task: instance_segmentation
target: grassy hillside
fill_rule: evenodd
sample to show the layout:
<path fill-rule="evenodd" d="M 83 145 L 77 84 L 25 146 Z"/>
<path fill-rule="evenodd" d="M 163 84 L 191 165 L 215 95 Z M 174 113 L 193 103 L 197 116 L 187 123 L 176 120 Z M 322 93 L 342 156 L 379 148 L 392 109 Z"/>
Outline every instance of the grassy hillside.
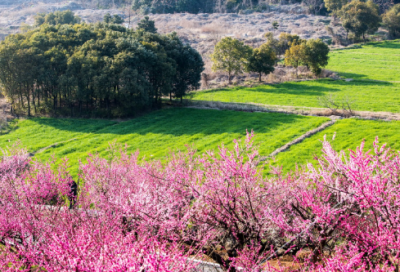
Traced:
<path fill-rule="evenodd" d="M 342 99 L 348 99 L 353 102 L 353 107 L 355 110 L 368 111 L 379 111 L 400 112 L 400 84 L 384 82 L 360 81 L 356 80 L 349 82 L 342 80 L 323 79 L 323 80 L 296 82 L 290 82 L 273 85 L 265 85 L 251 88 L 239 87 L 235 87 L 230 89 L 201 91 L 196 93 L 192 99 L 196 100 L 247 103 L 259 103 L 269 105 L 279 105 L 305 107 L 322 107 L 319 102 L 318 98 L 331 95 L 340 101 Z"/>
<path fill-rule="evenodd" d="M 326 134 L 327 140 L 331 140 L 335 132 L 336 136 L 334 141 L 332 141 L 333 146 L 337 151 L 342 150 L 348 151 L 350 149 L 354 150 L 365 139 L 366 144 L 365 146 L 366 150 L 373 148 L 372 143 L 378 135 L 380 144 L 387 143 L 389 147 L 398 150 L 400 149 L 400 122 L 396 121 L 389 122 L 352 119 L 343 119 L 345 120 L 340 120 L 332 126 L 318 133 L 298 144 L 293 146 L 288 150 L 277 155 L 274 161 L 271 161 L 272 165 L 276 165 L 283 166 L 284 173 L 295 168 L 296 162 L 302 163 L 311 162 L 315 164 L 316 162 L 313 158 L 322 154 L 321 150 L 322 146 L 321 141 Z"/>
<path fill-rule="evenodd" d="M 235 88 L 220 90 L 211 90 L 196 92 L 192 99 L 197 100 L 248 103 L 252 102 L 273 105 L 299 106 L 309 107 L 321 107 L 317 98 L 325 96 L 331 95 L 338 100 L 347 99 L 354 102 L 353 107 L 356 110 L 367 111 L 379 111 L 400 112 L 400 41 L 389 41 L 387 42 L 367 44 L 360 49 L 354 49 L 335 51 L 331 52 L 328 69 L 338 72 L 342 76 L 354 79 L 353 81 L 347 82 L 343 80 L 334 80 L 328 79 L 300 82 L 289 82 L 270 86 L 268 85 L 251 88 L 235 87 Z"/>
<path fill-rule="evenodd" d="M 133 152 L 139 149 L 141 155 L 148 159 L 154 158 L 163 159 L 172 151 L 187 150 L 186 145 L 190 145 L 201 151 L 215 149 L 222 143 L 232 147 L 232 140 L 244 136 L 247 130 L 254 130 L 257 135 L 255 141 L 260 147 L 260 153 L 266 155 L 295 138 L 327 121 L 326 118 L 309 117 L 272 113 L 253 113 L 210 110 L 184 109 L 175 108 L 157 111 L 142 117 L 123 122 L 117 123 L 111 121 L 91 120 L 36 118 L 19 122 L 17 127 L 7 135 L 0 136 L 0 147 L 4 148 L 18 141 L 31 152 L 39 152 L 34 156 L 40 160 L 47 160 L 53 155 L 58 159 L 68 156 L 72 172 L 76 173 L 79 159 L 84 159 L 88 153 L 98 153 L 102 156 L 106 156 L 110 141 L 128 145 L 128 151 Z M 58 142 L 55 147 L 40 151 L 40 149 Z"/>
<path fill-rule="evenodd" d="M 326 68 L 334 71 L 338 71 L 340 75 L 348 78 L 387 81 L 400 81 L 400 40 L 388 41 L 374 43 L 370 43 L 366 45 L 362 45 L 362 48 L 358 49 L 340 50 L 332 51 L 330 54 L 330 58 L 328 66 Z"/>

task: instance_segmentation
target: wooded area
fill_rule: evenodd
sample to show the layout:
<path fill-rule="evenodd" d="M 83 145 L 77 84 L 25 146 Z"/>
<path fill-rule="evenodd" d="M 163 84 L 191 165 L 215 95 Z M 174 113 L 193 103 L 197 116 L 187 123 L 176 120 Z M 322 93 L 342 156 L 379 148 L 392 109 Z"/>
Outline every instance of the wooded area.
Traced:
<path fill-rule="evenodd" d="M 37 113 L 59 113 L 72 116 L 97 116 L 101 117 L 122 116 L 131 116 L 142 111 L 159 107 L 162 96 L 181 98 L 187 90 L 198 88 L 204 65 L 200 54 L 188 45 L 184 45 L 174 33 L 166 35 L 148 32 L 143 29 L 132 30 L 113 24 L 98 23 L 94 24 L 57 25 L 53 26 L 45 24 L 38 28 L 23 34 L 10 35 L 0 45 L 0 81 L 3 86 L 3 92 L 12 104 L 14 109 L 22 109 L 31 115 L 33 111 Z"/>

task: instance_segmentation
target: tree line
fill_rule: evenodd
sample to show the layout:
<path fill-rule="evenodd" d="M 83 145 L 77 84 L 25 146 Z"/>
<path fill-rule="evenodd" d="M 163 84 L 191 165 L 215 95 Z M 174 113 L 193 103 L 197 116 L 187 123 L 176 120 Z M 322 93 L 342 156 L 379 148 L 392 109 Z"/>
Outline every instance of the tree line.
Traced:
<path fill-rule="evenodd" d="M 162 96 L 182 98 L 186 91 L 198 88 L 204 65 L 200 54 L 188 45 L 182 43 L 176 34 L 160 35 L 148 27 L 152 25 L 147 17 L 135 31 L 115 24 L 100 23 L 94 24 L 62 24 L 52 25 L 46 22 L 38 28 L 22 34 L 9 35 L 0 45 L 0 73 L 1 91 L 10 101 L 14 110 L 22 110 L 29 116 L 33 113 L 57 113 L 73 116 L 97 116 L 101 117 L 122 116 L 131 116 L 139 112 L 160 107 Z"/>
<path fill-rule="evenodd" d="M 286 65 L 295 67 L 297 76 L 297 68 L 301 65 L 307 66 L 316 76 L 320 74 L 322 70 L 328 63 L 329 46 L 319 39 L 315 39 L 305 40 L 296 35 L 292 35 L 287 33 L 281 33 L 277 40 L 274 38 L 273 33 L 270 32 L 265 35 L 267 42 L 263 44 L 258 48 L 253 49 L 242 41 L 230 37 L 226 37 L 216 44 L 212 57 L 213 65 L 212 67 L 213 71 L 222 71 L 227 72 L 228 76 L 229 84 L 232 84 L 231 79 L 233 74 L 237 74 L 245 72 L 251 72 L 258 73 L 260 82 L 263 74 L 267 75 L 274 71 L 274 67 L 280 56 L 284 56 L 284 60 Z"/>
<path fill-rule="evenodd" d="M 133 0 L 132 4 L 132 8 L 140 13 L 144 14 L 153 13 L 167 13 L 182 12 L 197 13 L 201 12 L 205 13 L 220 12 L 238 12 L 239 10 L 261 8 L 261 1 L 257 0 Z"/>
<path fill-rule="evenodd" d="M 330 11 L 333 17 L 340 18 L 343 26 L 347 32 L 347 37 L 354 41 L 358 41 L 362 38 L 365 43 L 366 39 L 366 34 L 374 34 L 381 25 L 387 28 L 389 33 L 389 38 L 396 38 L 400 37 L 400 4 L 388 4 L 383 7 L 371 0 L 366 1 L 358 0 L 346 1 L 348 0 L 324 0 L 327 10 Z"/>

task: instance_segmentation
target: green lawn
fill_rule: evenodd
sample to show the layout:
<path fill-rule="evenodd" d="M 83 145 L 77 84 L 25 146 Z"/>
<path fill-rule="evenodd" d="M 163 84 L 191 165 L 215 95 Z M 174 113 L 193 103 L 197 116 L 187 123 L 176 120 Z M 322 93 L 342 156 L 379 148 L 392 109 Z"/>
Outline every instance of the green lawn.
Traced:
<path fill-rule="evenodd" d="M 42 148 L 55 143 L 60 143 L 56 147 L 48 149 L 35 155 L 37 159 L 45 161 L 54 155 L 57 159 L 68 157 L 72 173 L 76 174 L 79 159 L 84 159 L 88 153 L 99 153 L 102 157 L 106 156 L 109 143 L 115 141 L 122 144 L 127 144 L 129 153 L 139 149 L 141 155 L 148 159 L 156 158 L 163 160 L 171 151 L 186 150 L 186 145 L 190 145 L 201 151 L 216 149 L 222 143 L 232 147 L 232 140 L 244 136 L 247 130 L 253 130 L 256 134 L 255 143 L 260 146 L 260 153 L 266 155 L 295 138 L 327 121 L 327 118 L 310 117 L 272 113 L 254 113 L 227 111 L 175 108 L 157 111 L 138 118 L 123 122 L 117 123 L 110 121 L 65 119 L 35 118 L 19 122 L 18 127 L 9 133 L 0 137 L 0 147 L 4 148 L 19 140 L 32 153 Z"/>
<path fill-rule="evenodd" d="M 400 112 L 400 41 L 389 41 L 389 42 L 375 43 L 365 45 L 360 49 L 331 51 L 328 69 L 338 72 L 342 76 L 355 79 L 353 81 L 335 80 L 328 79 L 299 82 L 289 82 L 273 85 L 265 85 L 252 88 L 240 87 L 234 87 L 229 89 L 200 91 L 194 93 L 193 100 L 247 103 L 257 103 L 269 105 L 280 105 L 300 107 L 322 107 L 317 98 L 331 95 L 338 101 L 348 100 L 353 102 L 353 109 L 363 111 L 377 111 Z"/>
<path fill-rule="evenodd" d="M 274 161 L 270 163 L 275 166 L 282 166 L 284 171 L 287 172 L 295 168 L 296 162 L 303 164 L 308 162 L 317 163 L 313 158 L 322 154 L 321 150 L 322 146 L 321 140 L 323 140 L 324 134 L 330 142 L 335 132 L 337 133 L 335 139 L 332 143 L 335 150 L 343 150 L 347 151 L 350 149 L 354 150 L 365 139 L 366 144 L 364 149 L 368 150 L 373 148 L 372 144 L 377 135 L 381 144 L 386 143 L 392 148 L 396 150 L 400 150 L 400 121 L 394 121 L 389 122 L 381 121 L 375 121 L 352 119 L 343 119 L 345 120 L 340 120 L 332 126 L 318 133 L 298 144 L 293 146 L 288 150 L 277 155 Z"/>

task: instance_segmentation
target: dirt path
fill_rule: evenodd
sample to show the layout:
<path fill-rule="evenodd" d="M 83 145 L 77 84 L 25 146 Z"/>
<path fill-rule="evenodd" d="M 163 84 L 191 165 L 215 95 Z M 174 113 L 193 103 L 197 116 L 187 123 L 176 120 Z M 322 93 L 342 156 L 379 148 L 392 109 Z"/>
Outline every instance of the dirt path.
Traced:
<path fill-rule="evenodd" d="M 334 115 L 340 118 L 343 116 L 335 115 L 330 109 L 324 108 L 302 107 L 289 106 L 271 105 L 252 103 L 240 103 L 228 102 L 206 101 L 200 101 L 186 100 L 185 102 L 189 108 L 206 109 L 229 110 L 239 111 L 256 112 L 273 112 L 280 113 L 293 114 L 307 116 L 322 116 L 329 117 Z M 354 111 L 356 117 L 361 119 L 372 120 L 383 120 L 385 121 L 400 120 L 400 113 L 382 112 L 358 111 Z"/>
<path fill-rule="evenodd" d="M 270 155 L 263 157 L 260 158 L 259 163 L 267 160 L 274 157 L 280 153 L 288 149 L 292 146 L 301 142 L 305 139 L 333 125 L 336 121 L 336 119 L 331 119 L 331 121 L 329 121 L 314 129 L 309 131 L 297 138 L 272 152 Z"/>
<path fill-rule="evenodd" d="M 51 148 L 53 148 L 57 147 L 57 145 L 70 142 L 80 139 L 78 138 L 73 138 L 71 139 L 57 143 L 55 143 L 49 146 L 45 147 L 33 152 L 29 153 L 29 156 L 33 157 L 34 156 L 39 153 L 41 153 Z M 81 138 L 83 138 L 82 136 Z"/>

